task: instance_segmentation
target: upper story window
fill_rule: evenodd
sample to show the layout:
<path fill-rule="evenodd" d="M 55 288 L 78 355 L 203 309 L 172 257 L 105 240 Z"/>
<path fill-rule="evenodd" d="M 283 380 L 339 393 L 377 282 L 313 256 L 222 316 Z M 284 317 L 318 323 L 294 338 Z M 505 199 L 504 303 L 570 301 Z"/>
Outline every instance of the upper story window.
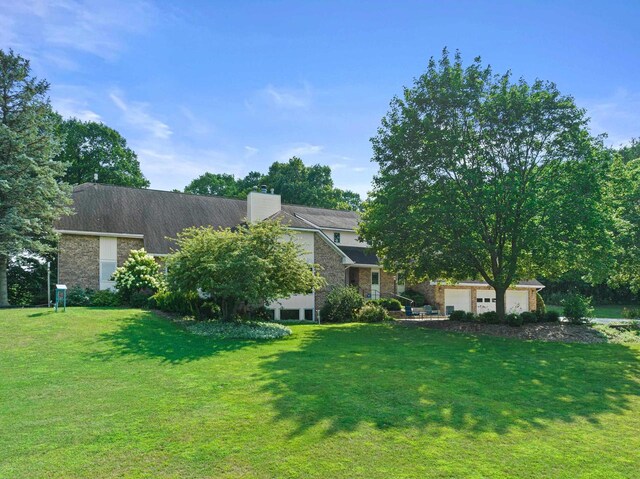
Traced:
<path fill-rule="evenodd" d="M 333 236 L 334 242 L 335 243 L 340 243 L 341 238 L 341 234 L 338 232 L 334 232 Z"/>

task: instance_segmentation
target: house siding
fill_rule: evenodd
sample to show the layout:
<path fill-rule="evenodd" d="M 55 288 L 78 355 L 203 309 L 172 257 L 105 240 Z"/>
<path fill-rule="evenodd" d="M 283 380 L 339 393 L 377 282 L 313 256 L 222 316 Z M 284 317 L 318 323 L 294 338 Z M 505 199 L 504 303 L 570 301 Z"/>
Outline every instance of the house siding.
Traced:
<path fill-rule="evenodd" d="M 76 286 L 95 290 L 99 289 L 99 266 L 100 244 L 99 237 L 95 236 L 71 235 L 66 235 L 62 234 L 59 240 L 58 271 L 58 283 L 65 284 L 70 288 Z"/>
<path fill-rule="evenodd" d="M 315 298 L 315 306 L 316 310 L 320 309 L 325 304 L 327 296 L 330 290 L 336 287 L 345 285 L 345 267 L 342 263 L 342 256 L 332 248 L 320 235 L 316 234 L 314 245 L 314 253 L 315 263 L 321 267 L 320 274 L 324 277 L 327 282 L 326 286 L 316 292 Z"/>

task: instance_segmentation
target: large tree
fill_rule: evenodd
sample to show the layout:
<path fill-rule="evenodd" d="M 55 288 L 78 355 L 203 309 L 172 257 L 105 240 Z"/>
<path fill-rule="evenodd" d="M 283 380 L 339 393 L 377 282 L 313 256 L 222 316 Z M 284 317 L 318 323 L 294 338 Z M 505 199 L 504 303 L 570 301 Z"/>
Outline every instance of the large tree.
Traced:
<path fill-rule="evenodd" d="M 401 98 L 395 97 L 373 143 L 374 159 L 380 166 L 371 199 L 365 209 L 361 233 L 383 259 L 385 266 L 393 270 L 405 271 L 417 278 L 456 280 L 482 277 L 496 292 L 496 308 L 499 316 L 505 318 L 505 291 L 518 280 L 544 274 L 553 275 L 576 268 L 590 271 L 595 282 L 606 275 L 610 258 L 609 217 L 601 201 L 608 158 L 599 141 L 589 136 L 584 111 L 576 107 L 572 98 L 561 94 L 553 83 L 513 81 L 510 73 L 496 75 L 477 58 L 465 68 L 458 52 L 453 59 L 445 49 L 439 62 L 431 58 L 427 70 Z"/>
<path fill-rule="evenodd" d="M 50 248 L 54 234 L 52 229 L 53 221 L 68 211 L 70 200 L 70 190 L 59 180 L 64 174 L 65 163 L 52 161 L 61 148 L 56 132 L 58 116 L 52 111 L 47 94 L 49 83 L 31 76 L 29 61 L 11 51 L 6 53 L 0 49 L 0 306 L 8 305 L 7 268 L 9 258 L 24 251 L 41 252 Z"/>
<path fill-rule="evenodd" d="M 240 189 L 237 181 L 233 175 L 227 174 L 216 174 L 207 172 L 193 180 L 184 188 L 184 192 L 192 194 L 203 195 L 221 196 L 233 198 L 238 197 L 243 193 Z"/>
<path fill-rule="evenodd" d="M 206 173 L 195 179 L 184 189 L 185 193 L 210 195 L 231 197 L 244 199 L 251 190 L 261 185 L 265 185 L 280 194 L 284 203 L 347 210 L 360 210 L 362 203 L 359 194 L 348 190 L 343 190 L 335 187 L 331 175 L 331 170 L 329 166 L 316 165 L 308 166 L 298 157 L 293 157 L 287 162 L 274 162 L 270 167 L 266 175 L 252 170 L 245 178 L 237 179 L 228 174 L 220 174 Z"/>
<path fill-rule="evenodd" d="M 205 292 L 220 306 L 224 320 L 233 320 L 241 303 L 256 305 L 297 294 L 309 293 L 314 289 L 324 285 L 324 281 L 303 258 L 301 245 L 292 237 L 293 233 L 276 222 L 265 221 L 255 224 L 243 225 L 236 229 L 188 228 L 178 235 L 177 242 L 179 249 L 167 258 L 169 288 L 185 293 Z"/>
<path fill-rule="evenodd" d="M 60 126 L 61 135 L 65 138 L 62 149 L 56 159 L 68 165 L 65 177 L 65 181 L 71 184 L 77 184 L 94 181 L 94 174 L 98 173 L 98 182 L 107 184 L 136 187 L 149 187 L 149 182 L 141 172 L 140 165 L 135 152 L 127 146 L 126 140 L 115 130 L 101 123 L 88 121 L 86 122 L 73 118 L 62 122 Z"/>
<path fill-rule="evenodd" d="M 612 271 L 609 283 L 614 287 L 626 286 L 634 293 L 640 293 L 640 158 L 628 160 L 623 157 L 617 157 L 612 166 L 610 173 L 610 185 L 607 200 L 612 207 L 614 212 L 615 224 L 616 264 Z"/>

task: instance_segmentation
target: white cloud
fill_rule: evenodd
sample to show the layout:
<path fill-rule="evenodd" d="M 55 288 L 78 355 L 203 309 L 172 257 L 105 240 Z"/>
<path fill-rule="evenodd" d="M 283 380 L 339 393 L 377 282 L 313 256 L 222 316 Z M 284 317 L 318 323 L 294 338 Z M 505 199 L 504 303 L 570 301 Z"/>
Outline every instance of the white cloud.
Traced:
<path fill-rule="evenodd" d="M 578 102 L 587 109 L 587 114 L 591 119 L 591 129 L 594 134 L 607 133 L 608 137 L 607 143 L 612 146 L 620 146 L 628 143 L 634 137 L 640 136 L 640 92 L 632 92 L 625 89 L 618 89 L 609 97 Z"/>
<path fill-rule="evenodd" d="M 324 147 L 320 145 L 314 145 L 307 143 L 295 143 L 280 152 L 277 156 L 277 160 L 287 160 L 294 156 L 303 157 L 315 155 L 321 152 Z"/>
<path fill-rule="evenodd" d="M 122 112 L 124 120 L 132 126 L 145 131 L 154 137 L 160 139 L 168 139 L 173 133 L 170 127 L 165 123 L 155 118 L 147 112 L 149 105 L 141 102 L 134 102 L 128 103 L 125 101 L 123 93 L 118 90 L 113 90 L 109 96 L 113 102 Z"/>
<path fill-rule="evenodd" d="M 101 116 L 97 113 L 89 108 L 86 102 L 75 98 L 52 98 L 52 106 L 57 112 L 65 118 L 76 118 L 83 121 L 91 121 L 98 122 L 102 121 Z"/>
<path fill-rule="evenodd" d="M 109 60 L 115 59 L 126 46 L 127 36 L 145 33 L 157 19 L 156 7 L 146 1 L 138 0 L 127 1 L 121 0 L 106 2 L 98 0 L 0 0 L 0 45 L 13 48 L 37 62 L 48 61 L 61 68 L 76 68 L 77 64 L 68 58 L 67 52 L 78 51 L 91 54 Z"/>
<path fill-rule="evenodd" d="M 276 87 L 270 84 L 264 89 L 262 90 L 262 94 L 266 99 L 269 104 L 278 108 L 285 109 L 304 109 L 309 107 L 312 101 L 313 93 L 309 84 L 305 83 L 303 88 L 282 88 Z"/>
<path fill-rule="evenodd" d="M 259 152 L 259 149 L 251 146 L 244 146 L 245 153 L 244 157 L 247 158 L 249 158 L 255 155 Z"/>

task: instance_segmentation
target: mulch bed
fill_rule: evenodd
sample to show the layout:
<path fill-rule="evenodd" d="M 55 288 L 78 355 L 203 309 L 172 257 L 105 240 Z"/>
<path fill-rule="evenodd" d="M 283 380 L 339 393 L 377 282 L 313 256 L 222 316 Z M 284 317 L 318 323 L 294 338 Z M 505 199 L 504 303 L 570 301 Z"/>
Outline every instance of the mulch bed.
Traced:
<path fill-rule="evenodd" d="M 598 343 L 607 342 L 606 336 L 587 325 L 576 325 L 557 323 L 526 324 L 519 327 L 514 327 L 507 325 L 471 323 L 447 320 L 400 320 L 396 323 L 408 327 L 421 327 L 440 330 L 465 333 L 482 334 L 494 336 L 527 340 L 536 340 L 575 343 Z"/>

